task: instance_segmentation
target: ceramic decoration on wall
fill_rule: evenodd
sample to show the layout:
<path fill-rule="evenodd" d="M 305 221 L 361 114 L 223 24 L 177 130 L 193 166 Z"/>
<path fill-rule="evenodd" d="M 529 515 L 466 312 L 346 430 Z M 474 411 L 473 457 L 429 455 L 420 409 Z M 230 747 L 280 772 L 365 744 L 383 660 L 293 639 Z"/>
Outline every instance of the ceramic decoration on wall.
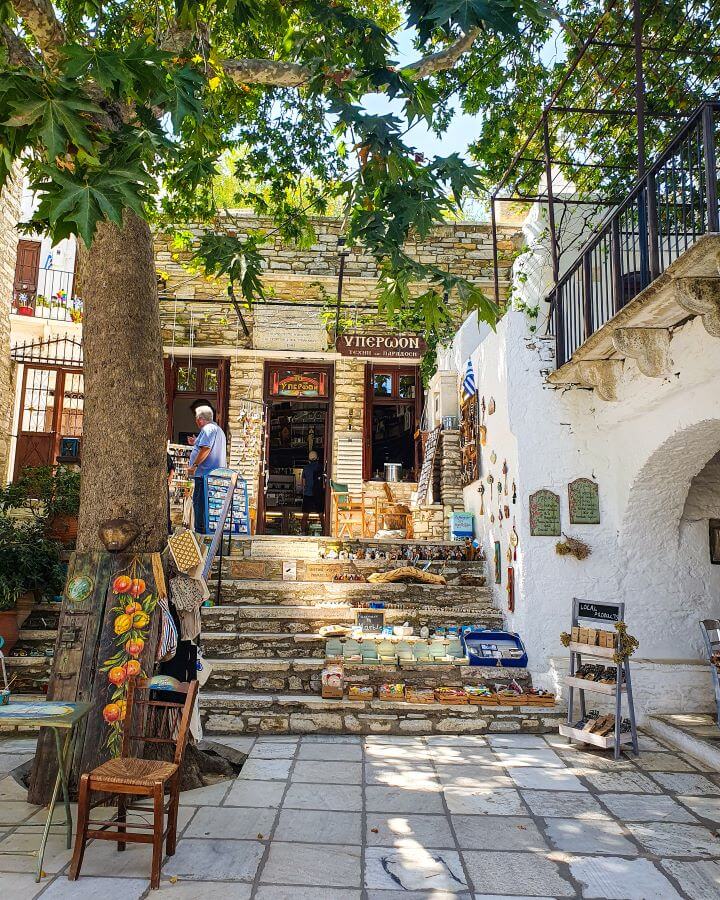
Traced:
<path fill-rule="evenodd" d="M 495 583 L 499 585 L 502 581 L 501 545 L 500 541 L 494 541 L 494 565 Z"/>
<path fill-rule="evenodd" d="M 560 536 L 561 532 L 560 503 L 559 495 L 547 489 L 541 489 L 530 495 L 529 502 L 530 536 Z"/>
<path fill-rule="evenodd" d="M 578 478 L 568 484 L 569 517 L 571 524 L 600 524 L 599 491 L 598 484 L 590 478 Z"/>
<path fill-rule="evenodd" d="M 514 572 L 513 566 L 509 566 L 507 569 L 507 584 L 506 588 L 508 597 L 507 604 L 507 608 L 509 612 L 514 612 L 515 608 Z"/>
<path fill-rule="evenodd" d="M 493 397 L 491 397 L 488 403 L 488 415 L 493 415 L 496 410 L 496 405 L 495 401 Z"/>

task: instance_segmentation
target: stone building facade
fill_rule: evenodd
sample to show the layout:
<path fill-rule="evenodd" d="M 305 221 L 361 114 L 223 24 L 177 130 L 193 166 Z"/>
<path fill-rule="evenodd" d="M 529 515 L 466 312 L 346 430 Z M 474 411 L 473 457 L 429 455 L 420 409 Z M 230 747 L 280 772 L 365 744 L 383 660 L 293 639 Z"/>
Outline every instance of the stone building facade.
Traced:
<path fill-rule="evenodd" d="M 161 314 L 166 355 L 177 373 L 200 360 L 216 361 L 228 371 L 226 415 L 222 416 L 230 441 L 230 464 L 246 478 L 253 507 L 261 503 L 261 481 L 265 477 L 264 432 L 268 401 L 268 368 L 282 363 L 296 367 L 327 366 L 331 377 L 330 440 L 326 455 L 331 478 L 364 490 L 369 497 L 376 489 L 369 479 L 368 382 L 375 372 L 395 367 L 404 374 L 416 371 L 421 358 L 399 359 L 342 356 L 334 346 L 342 222 L 327 217 L 314 220 L 316 242 L 305 250 L 286 246 L 273 232 L 271 222 L 243 212 L 227 217 L 222 226 L 241 237 L 262 230 L 270 236 L 260 251 L 265 261 L 263 281 L 267 298 L 250 309 L 242 308 L 242 321 L 229 301 L 226 283 L 188 271 L 192 253 L 170 234 L 157 234 L 156 257 L 161 287 Z M 411 242 L 405 249 L 410 256 L 475 280 L 489 296 L 493 289 L 492 234 L 486 224 L 455 222 L 436 229 L 427 240 Z M 339 329 L 387 327 L 374 319 L 378 274 L 374 258 L 353 248 L 346 250 Z M 448 434 L 445 454 L 440 454 L 445 475 L 438 477 L 432 503 L 415 512 L 417 537 L 446 538 L 449 510 L 462 508 L 462 494 L 457 490 L 458 446 Z M 500 279 L 503 290 L 521 237 L 514 225 L 502 230 Z M 392 485 L 393 496 L 398 502 L 409 501 L 413 482 Z M 415 426 L 429 428 L 429 421 L 419 401 Z M 202 228 L 190 225 L 184 234 L 199 240 Z M 171 372 L 168 383 L 177 387 L 178 377 Z"/>
<path fill-rule="evenodd" d="M 12 362 L 10 356 L 10 315 L 18 238 L 17 224 L 20 218 L 22 190 L 22 181 L 18 178 L 11 178 L 0 194 L 0 472 L 5 472 L 9 457 L 11 425 L 14 397 Z"/>

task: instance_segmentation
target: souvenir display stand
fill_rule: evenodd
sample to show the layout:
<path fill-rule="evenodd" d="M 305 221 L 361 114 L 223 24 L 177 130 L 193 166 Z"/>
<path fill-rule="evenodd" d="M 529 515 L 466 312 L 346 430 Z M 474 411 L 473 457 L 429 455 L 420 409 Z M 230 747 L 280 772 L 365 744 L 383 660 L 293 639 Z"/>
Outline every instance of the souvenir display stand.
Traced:
<path fill-rule="evenodd" d="M 225 468 L 218 468 L 209 473 L 205 478 L 206 522 L 206 534 L 214 534 L 221 515 L 224 500 L 234 474 L 234 470 Z M 233 497 L 232 507 L 226 523 L 225 531 L 233 534 L 250 535 L 247 482 L 238 476 Z"/>
<path fill-rule="evenodd" d="M 634 754 L 638 755 L 638 742 L 633 700 L 629 659 L 625 657 L 617 661 L 617 634 L 601 627 L 591 628 L 582 626 L 580 622 L 594 622 L 596 626 L 624 621 L 624 602 L 606 602 L 595 604 L 574 597 L 572 615 L 569 675 L 563 679 L 568 689 L 568 723 L 559 725 L 559 733 L 569 739 L 590 744 L 605 749 L 613 748 L 615 759 L 619 758 L 622 744 L 631 744 Z M 614 714 L 613 727 L 611 733 L 596 733 L 578 725 L 575 721 L 573 708 L 576 689 L 578 692 L 581 722 L 587 721 L 585 692 L 593 692 L 614 698 Z M 587 657 L 602 661 L 603 666 L 614 671 L 614 682 L 609 678 L 598 681 L 578 676 L 578 672 L 585 665 L 582 660 Z M 623 697 L 627 703 L 629 731 L 622 728 L 622 711 Z"/>

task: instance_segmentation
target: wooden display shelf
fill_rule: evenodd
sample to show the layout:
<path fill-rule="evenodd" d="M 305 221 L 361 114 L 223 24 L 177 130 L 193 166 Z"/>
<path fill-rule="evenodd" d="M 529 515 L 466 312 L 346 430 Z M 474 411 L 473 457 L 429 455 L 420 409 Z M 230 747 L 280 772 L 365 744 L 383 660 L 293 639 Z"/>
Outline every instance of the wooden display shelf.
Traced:
<path fill-rule="evenodd" d="M 614 729 L 611 734 L 604 736 L 578 729 L 566 724 L 559 724 L 559 733 L 564 736 L 581 742 L 588 743 L 603 749 L 611 749 L 615 747 L 615 742 Z M 620 735 L 620 744 L 632 743 L 633 737 L 631 732 L 622 732 Z"/>
<path fill-rule="evenodd" d="M 571 641 L 569 644 L 570 651 L 599 658 L 610 660 L 610 665 L 618 665 L 612 660 L 617 649 L 613 648 L 587 644 Z"/>
<path fill-rule="evenodd" d="M 578 677 L 569 676 L 565 676 L 562 681 L 566 686 L 608 695 L 616 696 L 616 683 L 609 684 L 605 683 L 595 682 L 591 680 Z M 623 683 L 620 690 L 624 692 L 627 689 Z"/>

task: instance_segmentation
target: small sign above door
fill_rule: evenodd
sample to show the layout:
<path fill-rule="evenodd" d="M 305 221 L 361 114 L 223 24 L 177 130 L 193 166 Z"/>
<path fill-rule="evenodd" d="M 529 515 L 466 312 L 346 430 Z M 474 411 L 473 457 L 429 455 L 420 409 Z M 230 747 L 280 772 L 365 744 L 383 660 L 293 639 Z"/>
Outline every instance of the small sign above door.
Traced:
<path fill-rule="evenodd" d="M 355 331 L 348 331 L 338 336 L 336 343 L 336 350 L 343 356 L 396 359 L 417 359 L 423 356 L 427 349 L 425 338 L 420 335 L 411 333 L 379 333 Z"/>

